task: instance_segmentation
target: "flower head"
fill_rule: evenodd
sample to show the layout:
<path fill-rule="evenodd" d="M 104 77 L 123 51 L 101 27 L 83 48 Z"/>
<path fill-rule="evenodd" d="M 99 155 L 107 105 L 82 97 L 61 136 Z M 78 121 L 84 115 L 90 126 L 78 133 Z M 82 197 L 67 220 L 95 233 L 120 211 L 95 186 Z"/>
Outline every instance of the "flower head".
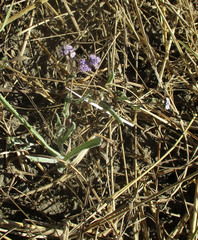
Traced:
<path fill-rule="evenodd" d="M 79 70 L 82 72 L 90 72 L 91 70 L 91 68 L 88 61 L 84 59 L 81 59 L 79 62 Z"/>
<path fill-rule="evenodd" d="M 92 54 L 88 57 L 90 57 L 90 60 L 91 66 L 92 64 L 95 69 L 98 69 L 99 65 L 99 64 L 101 61 L 100 57 L 95 56 L 97 55 Z"/>
<path fill-rule="evenodd" d="M 76 53 L 72 46 L 70 45 L 65 45 L 67 46 L 63 46 L 63 48 L 61 50 L 61 55 L 64 56 L 65 54 L 65 56 L 69 55 L 70 58 L 74 58 L 76 54 Z"/>
<path fill-rule="evenodd" d="M 89 57 L 89 61 L 84 59 L 81 59 L 79 62 L 79 70 L 82 72 L 90 72 L 92 70 L 92 66 L 96 69 L 98 69 L 99 65 L 99 64 L 101 60 L 100 58 L 93 54 L 92 53 Z"/>

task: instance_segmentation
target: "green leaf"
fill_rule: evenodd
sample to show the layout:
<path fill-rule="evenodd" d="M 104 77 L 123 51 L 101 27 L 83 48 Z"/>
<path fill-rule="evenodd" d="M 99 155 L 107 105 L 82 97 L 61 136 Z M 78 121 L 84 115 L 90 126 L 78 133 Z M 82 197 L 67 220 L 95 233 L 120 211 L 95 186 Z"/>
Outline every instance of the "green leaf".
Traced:
<path fill-rule="evenodd" d="M 60 126 L 56 133 L 57 146 L 58 146 L 60 152 L 62 153 L 63 151 L 63 142 L 62 137 L 65 131 L 65 127 L 61 126 Z"/>
<path fill-rule="evenodd" d="M 76 128 L 76 125 L 73 121 L 72 126 L 71 128 L 70 128 L 62 139 L 63 144 L 71 135 Z"/>
<path fill-rule="evenodd" d="M 116 100 L 120 101 L 129 100 L 127 101 L 131 100 L 127 97 L 124 96 L 120 97 Z"/>
<path fill-rule="evenodd" d="M 35 162 L 44 163 L 55 164 L 59 162 L 55 159 L 46 157 L 35 156 L 31 156 L 27 155 L 26 156 L 30 161 Z"/>
<path fill-rule="evenodd" d="M 109 77 L 107 83 L 108 84 L 112 83 L 112 80 L 113 82 L 115 75 L 113 70 Z"/>
<path fill-rule="evenodd" d="M 122 120 L 113 109 L 111 109 L 109 105 L 102 101 L 100 103 L 99 101 L 99 106 L 100 106 L 105 110 L 109 112 L 111 116 L 112 115 L 119 123 L 121 123 L 123 126 L 124 124 Z"/>
<path fill-rule="evenodd" d="M 57 132 L 57 144 L 60 151 L 62 154 L 63 149 L 63 145 L 71 135 L 76 128 L 76 124 L 74 123 L 72 123 L 72 125 L 68 131 L 67 132 L 65 131 L 65 127 L 60 127 L 58 131 Z M 66 134 L 64 133 L 66 132 Z"/>
<path fill-rule="evenodd" d="M 98 137 L 96 138 L 95 138 L 84 143 L 83 143 L 72 150 L 65 156 L 64 160 L 66 161 L 73 157 L 82 151 L 86 149 L 90 149 L 98 146 L 101 145 L 102 139 L 103 138 Z"/>
<path fill-rule="evenodd" d="M 66 81 L 70 81 L 72 79 L 76 77 L 77 76 L 71 74 L 67 76 Z"/>
<path fill-rule="evenodd" d="M 69 94 L 67 94 L 64 104 L 63 111 L 62 109 L 62 114 L 65 119 L 67 119 L 69 115 L 69 105 L 70 101 L 69 98 Z"/>
<path fill-rule="evenodd" d="M 88 99 L 90 95 L 91 94 L 86 94 L 86 95 L 80 98 L 75 99 L 72 97 L 71 99 L 68 94 L 67 98 L 66 96 L 66 101 L 69 103 L 74 103 L 79 104 L 85 101 L 87 100 L 85 99 Z"/>
<path fill-rule="evenodd" d="M 56 120 L 56 125 L 59 127 L 63 126 L 62 125 L 59 115 L 56 113 L 57 121 Z"/>
<path fill-rule="evenodd" d="M 116 99 L 119 101 L 127 100 L 130 101 L 130 98 L 126 96 L 127 95 L 123 92 L 121 91 L 117 91 L 115 93 L 116 95 Z"/>

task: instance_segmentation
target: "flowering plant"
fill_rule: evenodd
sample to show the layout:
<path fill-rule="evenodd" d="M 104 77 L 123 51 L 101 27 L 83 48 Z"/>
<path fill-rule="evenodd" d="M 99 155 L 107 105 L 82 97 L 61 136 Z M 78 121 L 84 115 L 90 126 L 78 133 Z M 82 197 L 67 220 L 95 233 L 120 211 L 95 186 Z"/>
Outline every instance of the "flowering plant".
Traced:
<path fill-rule="evenodd" d="M 91 67 L 89 63 L 90 62 L 84 59 L 80 59 L 79 64 L 79 70 L 82 72 L 90 72 L 91 71 Z"/>
<path fill-rule="evenodd" d="M 98 69 L 99 65 L 101 61 L 100 57 L 97 56 L 93 54 L 92 54 L 88 57 L 90 58 L 89 61 L 84 59 L 81 59 L 79 62 L 79 70 L 82 72 L 87 72 L 91 71 L 91 69 L 92 65 L 95 69 Z"/>
<path fill-rule="evenodd" d="M 89 56 L 89 60 L 83 59 L 83 58 L 79 60 L 79 64 L 78 68 L 80 71 L 81 72 L 90 72 L 92 69 L 92 67 L 96 69 L 98 69 L 101 61 L 100 57 L 97 56 L 93 54 L 90 54 Z M 73 59 L 76 55 L 75 49 L 70 45 L 69 44 L 64 46 L 63 46 L 60 53 L 61 53 L 61 56 L 69 56 L 70 59 Z"/>
<path fill-rule="evenodd" d="M 97 56 L 93 54 L 91 54 L 90 56 L 90 60 L 91 66 L 92 64 L 94 68 L 97 69 L 98 69 L 100 61 L 102 60 Z"/>

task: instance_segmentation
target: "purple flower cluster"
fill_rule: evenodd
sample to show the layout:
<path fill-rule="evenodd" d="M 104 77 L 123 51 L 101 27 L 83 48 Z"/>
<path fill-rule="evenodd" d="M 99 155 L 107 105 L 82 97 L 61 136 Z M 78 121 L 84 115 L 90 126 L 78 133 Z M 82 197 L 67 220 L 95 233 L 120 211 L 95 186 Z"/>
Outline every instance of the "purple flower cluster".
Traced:
<path fill-rule="evenodd" d="M 93 54 L 92 53 L 89 57 L 90 59 L 89 61 L 84 59 L 81 59 L 79 62 L 79 70 L 82 72 L 90 72 L 91 70 L 91 66 L 92 66 L 96 69 L 98 69 L 99 65 L 101 61 L 101 59 L 95 55 Z"/>
<path fill-rule="evenodd" d="M 76 53 L 72 46 L 70 45 L 65 45 L 67 46 L 63 46 L 61 50 L 61 55 L 63 56 L 67 56 L 68 54 L 70 58 L 74 58 L 76 54 Z"/>
<path fill-rule="evenodd" d="M 93 54 L 90 55 L 90 60 L 91 66 L 92 64 L 94 68 L 97 69 L 98 69 L 101 59 L 95 55 Z"/>
<path fill-rule="evenodd" d="M 85 60 L 86 59 L 81 59 L 79 62 L 79 70 L 82 72 L 90 72 L 91 71 L 91 67 L 90 66 L 89 61 Z"/>
<path fill-rule="evenodd" d="M 96 69 L 98 69 L 101 61 L 100 57 L 97 56 L 93 54 L 90 54 L 89 59 L 89 60 L 84 59 L 80 59 L 79 64 L 79 70 L 82 72 L 90 72 L 92 69 L 92 67 Z M 61 53 L 62 56 L 69 56 L 71 59 L 75 57 L 76 55 L 75 49 L 70 45 L 69 44 L 64 46 L 63 46 L 60 53 Z"/>

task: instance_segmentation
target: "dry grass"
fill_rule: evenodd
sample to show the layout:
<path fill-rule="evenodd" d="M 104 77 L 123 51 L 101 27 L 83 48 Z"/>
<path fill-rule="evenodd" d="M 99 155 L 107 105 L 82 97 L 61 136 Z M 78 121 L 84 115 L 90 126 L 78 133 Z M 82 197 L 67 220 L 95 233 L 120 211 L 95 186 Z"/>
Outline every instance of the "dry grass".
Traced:
<path fill-rule="evenodd" d="M 197 67 L 198 55 L 198 2 L 187 0 L 157 0 L 151 1 L 123 0 L 67 1 L 53 0 L 19 1 L 0 1 L 1 36 L 0 49 L 1 100 L 0 143 L 0 172 L 1 207 L 0 216 L 0 239 L 136 239 L 197 239 L 198 179 L 197 161 L 198 155 L 198 121 L 197 117 L 198 93 L 198 71 Z M 101 57 L 101 62 L 98 69 L 89 73 L 80 73 L 77 68 L 79 59 L 93 53 Z M 76 49 L 76 56 L 73 60 L 60 56 L 60 48 L 69 43 Z M 91 145 L 71 157 L 72 149 L 94 139 L 102 139 L 100 146 L 92 148 Z M 63 145 L 57 128 L 65 133 L 70 129 L 71 133 Z M 17 112 L 7 110 L 5 98 Z M 165 108 L 167 97 L 170 101 L 170 109 Z"/>

